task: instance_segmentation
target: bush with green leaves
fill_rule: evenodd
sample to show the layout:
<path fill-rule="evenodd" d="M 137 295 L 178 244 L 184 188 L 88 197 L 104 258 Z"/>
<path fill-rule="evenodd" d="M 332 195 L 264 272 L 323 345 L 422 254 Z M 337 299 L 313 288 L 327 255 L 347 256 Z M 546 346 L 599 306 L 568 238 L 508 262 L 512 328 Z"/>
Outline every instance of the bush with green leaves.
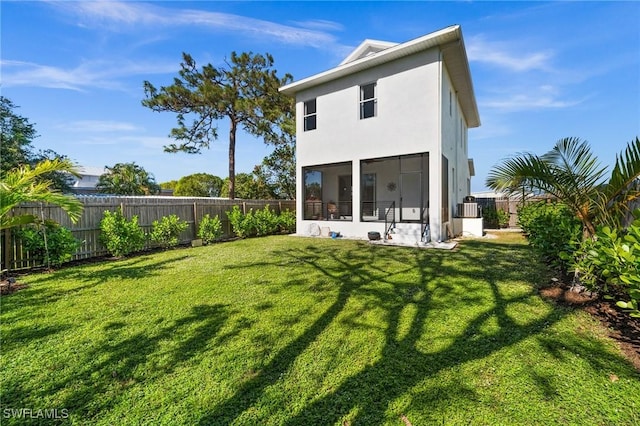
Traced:
<path fill-rule="evenodd" d="M 497 217 L 498 225 L 503 228 L 508 226 L 509 224 L 510 216 L 509 212 L 499 209 L 497 209 L 496 214 L 497 212 Z"/>
<path fill-rule="evenodd" d="M 482 211 L 482 215 L 484 220 L 483 225 L 486 228 L 493 228 L 504 227 L 508 226 L 509 221 L 510 217 L 509 213 L 501 209 L 497 209 L 495 205 L 489 205 L 484 207 Z"/>
<path fill-rule="evenodd" d="M 227 213 L 230 222 L 235 235 L 241 238 L 270 235 L 289 230 L 295 231 L 295 214 L 287 211 L 278 216 L 271 208 L 267 204 L 263 209 L 255 210 L 251 209 L 245 215 L 238 206 L 234 206 L 232 210 Z"/>
<path fill-rule="evenodd" d="M 70 230 L 61 226 L 56 222 L 47 220 L 42 224 L 36 224 L 23 228 L 18 231 L 18 236 L 33 259 L 47 266 L 59 266 L 63 263 L 70 261 L 80 246 L 82 244 L 73 235 Z"/>
<path fill-rule="evenodd" d="M 491 205 L 482 208 L 483 226 L 485 228 L 498 228 L 498 221 L 497 210 L 495 206 Z"/>
<path fill-rule="evenodd" d="M 296 232 L 296 213 L 291 211 L 287 209 L 280 214 L 278 218 L 279 220 L 279 228 L 280 232 L 290 234 Z"/>
<path fill-rule="evenodd" d="M 211 218 L 209 214 L 206 214 L 202 219 L 199 224 L 197 236 L 202 239 L 205 244 L 209 244 L 214 242 L 220 239 L 223 235 L 222 224 L 218 216 Z"/>
<path fill-rule="evenodd" d="M 271 210 L 269 205 L 266 205 L 263 209 L 257 210 L 253 212 L 253 216 L 257 236 L 263 236 L 275 234 L 279 231 L 279 222 L 278 215 L 272 210 Z"/>
<path fill-rule="evenodd" d="M 101 231 L 100 240 L 105 246 L 108 252 L 117 257 L 122 257 L 134 252 L 142 250 L 145 244 L 145 237 L 143 229 L 138 224 L 138 216 L 133 216 L 129 221 L 124 217 L 121 208 L 113 212 L 109 211 L 104 211 L 100 226 Z"/>
<path fill-rule="evenodd" d="M 567 206 L 558 202 L 549 202 L 543 201 L 525 205 L 518 210 L 518 223 L 527 237 L 531 246 L 547 261 L 560 269 L 563 273 L 567 272 L 575 251 L 582 241 L 582 224 Z"/>
<path fill-rule="evenodd" d="M 164 248 L 178 246 L 180 234 L 188 228 L 188 222 L 181 220 L 177 215 L 173 214 L 164 217 L 160 220 L 153 221 L 152 226 L 152 230 L 150 234 L 151 240 Z"/>
<path fill-rule="evenodd" d="M 255 227 L 253 221 L 253 215 L 251 210 L 246 214 L 243 213 L 237 205 L 233 206 L 232 210 L 227 212 L 227 215 L 235 235 L 241 238 L 244 238 L 256 235 Z"/>
<path fill-rule="evenodd" d="M 625 229 L 613 229 L 607 226 L 597 227 L 595 239 L 586 239 L 577 251 L 573 266 L 583 284 L 593 291 L 602 291 L 606 293 L 623 294 L 627 295 L 628 301 L 618 301 L 617 306 L 629 312 L 631 316 L 640 318 L 640 208 L 634 212 L 635 220 Z"/>

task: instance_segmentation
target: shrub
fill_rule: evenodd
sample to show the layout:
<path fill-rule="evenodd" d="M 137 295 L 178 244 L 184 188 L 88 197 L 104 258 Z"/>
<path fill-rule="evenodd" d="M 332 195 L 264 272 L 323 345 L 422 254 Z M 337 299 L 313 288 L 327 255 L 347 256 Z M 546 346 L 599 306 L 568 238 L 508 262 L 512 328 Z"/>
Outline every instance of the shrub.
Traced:
<path fill-rule="evenodd" d="M 231 224 L 234 234 L 240 238 L 244 238 L 255 235 L 255 230 L 253 225 L 252 210 L 249 211 L 249 213 L 245 214 L 241 211 L 237 205 L 233 206 L 232 210 L 227 212 L 227 215 Z"/>
<path fill-rule="evenodd" d="M 138 216 L 133 216 L 130 221 L 124 217 L 120 208 L 114 212 L 108 211 L 104 211 L 100 226 L 101 231 L 100 240 L 105 246 L 108 252 L 117 257 L 121 257 L 143 249 L 145 242 L 145 237 L 144 232 L 138 224 Z"/>
<path fill-rule="evenodd" d="M 628 297 L 629 301 L 618 301 L 617 305 L 626 310 L 634 317 L 640 317 L 640 208 L 634 214 L 636 220 L 626 229 L 615 229 L 605 226 L 597 229 L 595 238 L 585 240 L 576 253 L 575 261 L 573 265 L 583 284 L 593 291 L 598 291 L 622 293 Z"/>
<path fill-rule="evenodd" d="M 263 209 L 255 211 L 253 214 L 253 220 L 257 236 L 263 236 L 275 234 L 279 231 L 279 221 L 278 217 L 273 210 L 271 210 L 269 205 L 266 205 Z"/>
<path fill-rule="evenodd" d="M 547 261 L 560 268 L 562 272 L 566 273 L 574 253 L 582 238 L 582 226 L 580 222 L 566 205 L 557 202 L 549 203 L 545 201 L 526 205 L 518 210 L 518 222 L 527 236 L 530 244 Z"/>
<path fill-rule="evenodd" d="M 482 211 L 482 215 L 484 220 L 483 226 L 487 228 L 493 228 L 504 227 L 508 226 L 509 221 L 510 217 L 509 213 L 503 210 L 497 208 L 493 205 L 489 205 L 484 207 Z"/>
<path fill-rule="evenodd" d="M 163 217 L 162 219 L 153 221 L 151 235 L 150 233 L 151 240 L 163 247 L 172 247 L 178 245 L 180 235 L 188 226 L 187 222 L 181 220 L 177 215 L 173 214 L 172 215 Z"/>
<path fill-rule="evenodd" d="M 46 221 L 41 225 L 30 226 L 23 228 L 18 231 L 18 236 L 22 241 L 25 247 L 34 259 L 48 266 L 59 266 L 63 263 L 71 260 L 73 255 L 79 248 L 81 243 L 73 237 L 71 231 L 52 221 Z"/>
<path fill-rule="evenodd" d="M 497 211 L 495 207 L 490 205 L 483 208 L 482 211 L 483 223 L 483 227 L 488 228 L 498 228 L 498 222 Z"/>
<path fill-rule="evenodd" d="M 501 227 L 507 227 L 509 223 L 510 217 L 509 213 L 503 210 L 499 209 L 496 209 L 498 225 Z"/>
<path fill-rule="evenodd" d="M 209 244 L 214 242 L 222 237 L 223 233 L 222 224 L 218 216 L 211 218 L 209 214 L 206 214 L 202 219 L 199 224 L 197 236 L 202 239 L 205 244 Z"/>
<path fill-rule="evenodd" d="M 254 211 L 252 209 L 244 215 L 238 206 L 234 206 L 232 210 L 226 213 L 230 221 L 234 234 L 241 238 L 256 236 L 262 236 L 274 234 L 284 231 L 291 232 L 295 232 L 295 213 L 287 211 L 277 216 L 274 211 L 270 209 L 268 204 L 263 209 Z"/>
<path fill-rule="evenodd" d="M 284 210 L 278 217 L 279 221 L 279 228 L 280 232 L 291 234 L 296 232 L 296 216 L 295 212 L 292 212 L 288 210 Z"/>

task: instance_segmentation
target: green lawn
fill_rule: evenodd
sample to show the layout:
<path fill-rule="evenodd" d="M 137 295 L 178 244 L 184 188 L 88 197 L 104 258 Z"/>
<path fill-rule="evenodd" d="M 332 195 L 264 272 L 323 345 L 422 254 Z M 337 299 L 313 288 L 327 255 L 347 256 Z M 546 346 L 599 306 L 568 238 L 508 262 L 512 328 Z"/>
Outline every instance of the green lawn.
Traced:
<path fill-rule="evenodd" d="M 1 300 L 1 424 L 23 423 L 23 419 L 8 418 L 9 409 L 65 409 L 72 424 L 297 424 L 404 425 L 406 419 L 414 425 L 440 424 L 453 425 L 539 424 L 612 425 L 640 424 L 640 375 L 626 362 L 598 324 L 585 313 L 556 306 L 539 298 L 535 287 L 550 280 L 520 236 L 464 241 L 455 252 L 372 246 L 363 242 L 278 236 L 163 252 L 117 261 L 68 268 L 49 274 L 35 274 L 19 278 L 30 287 Z"/>

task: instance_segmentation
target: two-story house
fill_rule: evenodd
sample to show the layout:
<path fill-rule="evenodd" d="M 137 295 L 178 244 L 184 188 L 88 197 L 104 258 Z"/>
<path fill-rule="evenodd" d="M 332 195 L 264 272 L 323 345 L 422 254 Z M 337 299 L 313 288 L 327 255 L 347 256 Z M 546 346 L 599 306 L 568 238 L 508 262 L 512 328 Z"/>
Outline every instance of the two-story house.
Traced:
<path fill-rule="evenodd" d="M 348 237 L 365 238 L 370 231 L 377 231 L 384 237 L 401 234 L 411 242 L 446 240 L 451 234 L 454 209 L 470 192 L 470 180 L 473 175 L 473 162 L 468 157 L 467 134 L 469 128 L 478 127 L 480 123 L 468 62 L 460 26 L 452 26 L 401 44 L 366 40 L 337 67 L 284 86 L 279 90 L 296 98 L 297 154 L 297 233 L 306 235 L 324 227 Z"/>

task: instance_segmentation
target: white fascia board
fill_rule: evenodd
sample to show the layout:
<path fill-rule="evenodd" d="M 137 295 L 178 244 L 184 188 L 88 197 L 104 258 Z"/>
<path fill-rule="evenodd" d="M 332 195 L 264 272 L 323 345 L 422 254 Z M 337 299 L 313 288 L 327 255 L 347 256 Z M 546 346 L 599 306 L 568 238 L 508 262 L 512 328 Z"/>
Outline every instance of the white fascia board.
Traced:
<path fill-rule="evenodd" d="M 349 62 L 345 62 L 334 68 L 278 88 L 280 92 L 293 97 L 300 91 L 332 81 L 376 66 L 435 47 L 440 47 L 444 53 L 444 59 L 451 75 L 454 85 L 459 93 L 468 128 L 478 127 L 480 123 L 479 116 L 471 79 L 470 70 L 460 27 L 459 25 L 454 25 L 404 43 L 398 44 L 367 56 Z M 366 45 L 364 41 L 354 52 Z"/>
<path fill-rule="evenodd" d="M 376 40 L 366 39 L 350 54 L 338 65 L 343 65 L 347 63 L 352 62 L 363 57 L 368 50 L 373 52 L 366 56 L 377 53 L 388 48 L 398 45 L 398 43 L 389 42 Z"/>
<path fill-rule="evenodd" d="M 278 89 L 283 93 L 294 96 L 296 92 L 364 70 L 421 51 L 459 39 L 461 35 L 460 31 L 460 27 L 456 25 L 389 48 L 372 55 L 352 61 L 326 71 L 289 84 Z"/>

